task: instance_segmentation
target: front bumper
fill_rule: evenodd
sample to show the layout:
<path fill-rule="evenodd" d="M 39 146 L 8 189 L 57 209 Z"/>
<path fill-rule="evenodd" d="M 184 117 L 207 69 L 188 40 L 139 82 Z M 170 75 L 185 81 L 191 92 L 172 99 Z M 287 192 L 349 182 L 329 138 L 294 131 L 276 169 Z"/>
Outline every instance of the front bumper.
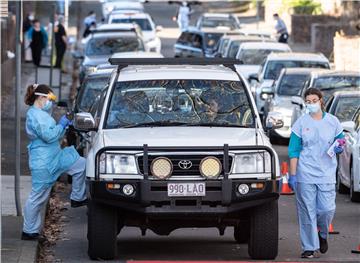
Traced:
<path fill-rule="evenodd" d="M 102 181 L 88 180 L 91 199 L 92 201 L 112 206 L 124 211 L 141 213 L 151 215 L 168 214 L 192 214 L 196 215 L 213 214 L 217 214 L 221 215 L 235 213 L 241 210 L 257 206 L 278 199 L 277 180 L 250 180 L 238 179 L 234 180 L 226 179 L 228 180 L 206 181 L 206 196 L 200 197 L 168 197 L 167 192 L 167 181 L 153 180 L 128 180 Z M 252 189 L 245 195 L 241 195 L 237 190 L 238 184 L 245 184 L 258 183 L 263 182 L 265 186 L 261 189 Z M 134 186 L 135 192 L 130 196 L 126 196 L 122 191 L 124 184 L 130 184 Z M 120 184 L 120 189 L 108 189 L 106 185 L 112 183 Z"/>

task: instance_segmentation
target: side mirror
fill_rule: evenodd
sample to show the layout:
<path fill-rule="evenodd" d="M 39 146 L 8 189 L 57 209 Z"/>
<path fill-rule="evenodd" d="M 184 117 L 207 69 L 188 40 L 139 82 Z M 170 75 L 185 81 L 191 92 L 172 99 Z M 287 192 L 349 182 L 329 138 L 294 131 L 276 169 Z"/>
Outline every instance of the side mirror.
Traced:
<path fill-rule="evenodd" d="M 73 58 L 76 59 L 80 59 L 80 60 L 84 59 L 84 56 L 82 52 L 77 50 L 75 51 L 73 51 L 72 54 Z"/>
<path fill-rule="evenodd" d="M 355 131 L 355 122 L 351 121 L 345 121 L 347 122 L 342 122 L 341 124 L 345 132 L 346 131 L 352 133 L 356 132 Z"/>
<path fill-rule="evenodd" d="M 90 113 L 86 112 L 82 112 L 75 114 L 75 116 L 74 125 L 75 129 L 86 132 L 94 130 L 96 130 L 96 123 L 93 117 Z"/>
<path fill-rule="evenodd" d="M 157 26 L 156 27 L 156 32 L 159 32 L 163 30 L 163 26 L 159 25 Z"/>
<path fill-rule="evenodd" d="M 256 74 L 250 74 L 248 78 L 250 80 L 248 81 L 254 80 L 258 82 L 259 82 L 259 79 L 258 74 L 254 73 Z"/>
<path fill-rule="evenodd" d="M 298 105 L 301 107 L 299 108 L 303 108 L 305 105 L 305 104 L 303 100 L 300 96 L 293 96 L 291 99 L 292 104 Z"/>
<path fill-rule="evenodd" d="M 281 113 L 277 112 L 269 112 L 267 117 L 266 120 L 266 128 L 267 130 L 276 129 L 282 128 L 284 125 L 283 115 Z"/>
<path fill-rule="evenodd" d="M 263 100 L 270 99 L 268 98 L 273 98 L 275 93 L 274 88 L 275 87 L 263 87 L 260 94 L 260 98 Z"/>
<path fill-rule="evenodd" d="M 68 103 L 65 101 L 59 101 L 57 104 L 58 107 L 61 107 L 68 108 Z"/>

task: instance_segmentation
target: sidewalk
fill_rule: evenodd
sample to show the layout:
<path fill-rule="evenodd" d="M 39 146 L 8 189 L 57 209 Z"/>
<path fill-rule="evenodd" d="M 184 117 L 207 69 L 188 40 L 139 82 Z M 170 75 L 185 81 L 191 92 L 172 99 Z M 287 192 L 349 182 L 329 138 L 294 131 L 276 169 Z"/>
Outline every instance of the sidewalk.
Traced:
<path fill-rule="evenodd" d="M 23 218 L 16 216 L 16 212 L 14 192 L 14 176 L 1 175 L 1 209 L 2 213 L 1 218 L 1 262 L 11 263 L 14 262 L 22 263 L 35 262 L 36 258 L 38 242 L 30 241 L 24 241 L 20 239 L 21 235 Z M 31 190 L 31 176 L 21 176 L 20 186 L 21 200 L 21 206 L 24 207 L 27 198 Z"/>

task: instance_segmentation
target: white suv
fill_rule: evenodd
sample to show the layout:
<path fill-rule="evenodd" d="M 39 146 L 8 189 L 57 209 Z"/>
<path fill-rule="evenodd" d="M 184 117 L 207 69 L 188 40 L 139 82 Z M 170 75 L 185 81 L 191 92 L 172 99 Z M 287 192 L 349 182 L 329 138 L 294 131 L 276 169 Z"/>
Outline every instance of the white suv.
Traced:
<path fill-rule="evenodd" d="M 160 26 L 156 26 L 152 19 L 150 15 L 146 13 L 132 12 L 134 13 L 122 13 L 112 12 L 109 17 L 108 23 L 112 24 L 121 23 L 134 23 L 138 24 L 141 29 L 143 34 L 143 38 L 149 51 L 154 52 L 161 53 L 161 39 L 157 36 L 157 32 L 163 28 Z"/>
<path fill-rule="evenodd" d="M 217 227 L 221 236 L 227 227 L 234 227 L 234 236 L 237 242 L 249 244 L 249 255 L 255 259 L 275 259 L 278 249 L 278 193 L 277 184 L 279 177 L 278 158 L 263 130 L 253 99 L 245 80 L 237 74 L 234 65 L 238 61 L 227 59 L 174 59 L 142 58 L 129 59 L 113 58 L 109 61 L 118 67 L 112 74 L 107 92 L 103 93 L 98 106 L 103 109 L 97 122 L 90 113 L 79 113 L 75 115 L 75 128 L 84 131 L 94 131 L 87 159 L 87 178 L 89 187 L 88 236 L 88 253 L 91 259 L 113 259 L 116 255 L 116 238 L 123 226 L 139 226 L 144 236 L 148 228 L 160 235 L 169 235 L 173 230 L 184 227 Z M 282 126 L 272 122 L 273 127 Z"/>

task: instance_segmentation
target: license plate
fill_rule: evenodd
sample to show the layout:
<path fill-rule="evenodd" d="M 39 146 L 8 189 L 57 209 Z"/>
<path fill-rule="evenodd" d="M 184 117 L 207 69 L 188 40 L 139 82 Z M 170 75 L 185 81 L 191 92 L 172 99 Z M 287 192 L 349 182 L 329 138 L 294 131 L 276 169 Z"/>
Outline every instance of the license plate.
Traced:
<path fill-rule="evenodd" d="M 177 197 L 196 196 L 205 196 L 206 192 L 205 183 L 168 183 L 167 188 L 169 198 L 170 197 Z"/>

